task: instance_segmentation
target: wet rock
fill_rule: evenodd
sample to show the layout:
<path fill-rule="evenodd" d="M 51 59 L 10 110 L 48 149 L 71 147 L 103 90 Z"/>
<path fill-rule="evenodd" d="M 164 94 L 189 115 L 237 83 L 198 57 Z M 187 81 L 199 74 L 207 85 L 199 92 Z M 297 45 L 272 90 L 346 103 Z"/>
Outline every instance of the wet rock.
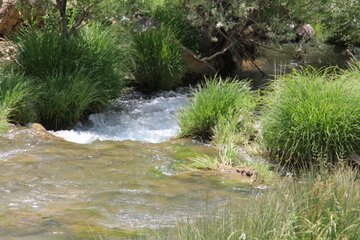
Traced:
<path fill-rule="evenodd" d="M 161 25 L 161 23 L 155 19 L 151 17 L 144 16 L 138 13 L 137 12 L 134 16 L 134 29 L 132 29 L 136 32 L 145 32 L 150 30 L 153 29 L 159 28 Z"/>
<path fill-rule="evenodd" d="M 57 227 L 61 226 L 61 223 L 55 220 L 51 219 L 46 219 L 48 220 L 44 220 L 41 224 L 41 226 L 48 228 L 51 227 Z"/>
<path fill-rule="evenodd" d="M 301 26 L 297 29 L 296 36 L 296 40 L 300 42 L 306 42 L 310 40 L 315 36 L 315 32 L 311 25 L 309 24 L 305 24 Z"/>
<path fill-rule="evenodd" d="M 37 123 L 32 123 L 30 126 L 30 127 L 38 137 L 42 139 L 59 140 L 63 140 L 63 139 L 52 134 L 47 131 L 41 124 Z"/>
<path fill-rule="evenodd" d="M 236 169 L 236 172 L 242 175 L 242 176 L 251 177 L 255 176 L 256 175 L 256 171 L 250 168 L 245 168 L 241 169 Z"/>
<path fill-rule="evenodd" d="M 227 174 L 233 175 L 235 176 L 239 176 L 244 179 L 244 182 L 250 181 L 251 182 L 255 182 L 257 178 L 257 174 L 256 170 L 249 167 L 239 168 L 234 167 L 225 165 L 220 165 L 219 168 L 220 172 Z"/>

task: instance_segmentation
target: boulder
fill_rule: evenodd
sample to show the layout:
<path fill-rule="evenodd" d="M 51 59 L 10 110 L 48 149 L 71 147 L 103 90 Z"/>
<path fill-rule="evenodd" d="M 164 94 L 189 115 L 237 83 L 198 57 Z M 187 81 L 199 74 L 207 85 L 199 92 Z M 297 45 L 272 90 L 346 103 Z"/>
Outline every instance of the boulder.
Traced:
<path fill-rule="evenodd" d="M 5 36 L 15 32 L 19 29 L 20 18 L 20 14 L 17 8 L 17 4 L 16 0 L 5 0 L 1 2 L 0 11 L 0 35 Z"/>
<path fill-rule="evenodd" d="M 303 24 L 305 25 L 301 25 L 297 30 L 296 35 L 296 39 L 302 42 L 306 42 L 310 40 L 315 36 L 315 32 L 311 25 L 309 24 Z"/>
<path fill-rule="evenodd" d="M 216 73 L 216 69 L 210 64 L 207 62 L 200 59 L 189 49 L 183 46 L 182 47 L 182 54 L 185 64 L 187 73 L 195 75 L 213 75 Z"/>

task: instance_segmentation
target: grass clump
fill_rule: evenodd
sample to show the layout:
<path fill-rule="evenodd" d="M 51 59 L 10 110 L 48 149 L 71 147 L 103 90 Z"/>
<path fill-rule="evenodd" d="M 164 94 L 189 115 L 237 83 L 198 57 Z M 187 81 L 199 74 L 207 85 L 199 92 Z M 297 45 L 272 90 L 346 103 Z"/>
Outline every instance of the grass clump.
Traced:
<path fill-rule="evenodd" d="M 254 112 L 257 105 L 257 100 L 256 96 L 251 90 L 248 82 L 241 82 L 228 78 L 215 77 L 205 80 L 204 84 L 195 89 L 189 105 L 179 112 L 180 137 L 190 137 L 199 138 L 204 141 L 211 140 L 218 152 L 218 157 L 201 157 L 194 159 L 194 167 L 202 169 L 221 170 L 227 169 L 235 167 L 234 171 L 239 168 L 254 171 L 256 175 L 252 177 L 253 181 L 260 182 L 269 182 L 273 177 L 268 165 L 260 161 L 253 159 L 255 158 L 246 151 L 257 144 L 252 139 L 256 131 L 254 126 L 255 122 Z"/>
<path fill-rule="evenodd" d="M 19 50 L 18 58 L 19 70 L 23 72 L 25 76 L 31 79 L 32 85 L 39 89 L 37 92 L 37 103 L 35 107 L 35 111 L 38 116 L 38 121 L 49 129 L 69 128 L 83 117 L 91 113 L 101 110 L 108 101 L 120 95 L 123 85 L 123 79 L 127 69 L 129 61 L 122 61 L 122 56 L 125 56 L 128 49 L 118 42 L 116 38 L 109 30 L 98 24 L 84 27 L 76 34 L 65 37 L 54 31 L 44 31 L 34 30 L 24 31 L 17 39 Z"/>
<path fill-rule="evenodd" d="M 133 48 L 135 49 L 135 83 L 138 88 L 145 91 L 168 90 L 172 89 L 180 85 L 185 69 L 180 46 L 173 31 L 167 28 L 162 27 L 158 29 L 153 29 L 146 32 L 138 33 L 134 38 Z"/>
<path fill-rule="evenodd" d="M 202 239 L 206 240 L 217 239 L 267 239 L 271 240 L 290 239 L 358 239 L 360 228 L 360 206 L 358 200 L 360 196 L 360 186 L 357 179 L 359 173 L 350 169 L 340 168 L 335 173 L 323 172 L 319 174 L 308 174 L 297 181 L 292 179 L 285 179 L 275 188 L 262 193 L 258 193 L 246 200 L 228 205 L 227 209 L 215 213 L 207 214 L 194 222 L 188 221 L 180 223 L 174 228 L 160 233 L 157 239 Z"/>
<path fill-rule="evenodd" d="M 262 121 L 262 130 L 264 142 L 266 146 L 275 157 L 278 162 L 288 164 L 292 166 L 303 166 L 333 164 L 353 153 L 360 153 L 360 95 L 358 89 L 359 84 L 358 80 L 350 79 L 346 79 L 335 74 L 330 75 L 328 71 L 317 71 L 310 69 L 299 72 L 294 72 L 289 75 L 285 75 L 273 83 L 273 90 L 266 99 L 267 106 Z M 351 81 L 352 88 L 348 87 Z"/>
<path fill-rule="evenodd" d="M 229 78 L 223 79 L 220 77 L 215 76 L 214 78 L 205 79 L 205 82 L 195 90 L 188 106 L 180 111 L 179 115 L 180 137 L 192 137 L 199 138 L 203 140 L 212 140 L 215 132 L 216 134 L 215 141 L 222 142 L 229 139 L 227 138 L 238 129 L 247 126 L 251 120 L 252 113 L 256 105 L 256 99 L 247 82 L 241 82 Z"/>
<path fill-rule="evenodd" d="M 93 112 L 91 108 L 95 105 L 99 104 L 100 99 L 99 94 L 101 94 L 98 90 L 101 83 L 101 78 L 97 82 L 89 81 L 89 75 L 79 72 L 71 75 L 53 74 L 44 79 L 44 83 L 40 85 L 40 92 L 37 99 L 37 114 L 45 128 L 54 130 L 65 129 L 75 124 L 88 112 Z"/>
<path fill-rule="evenodd" d="M 23 75 L 5 71 L 0 74 L 0 126 L 1 124 L 3 129 L 7 121 L 18 123 L 26 123 L 33 120 L 35 116 L 31 110 L 31 103 L 33 99 L 33 89 L 30 84 L 27 78 L 26 79 Z"/>
<path fill-rule="evenodd" d="M 181 2 L 172 0 L 166 0 L 163 4 L 159 6 L 154 10 L 152 15 L 155 19 L 159 21 L 166 27 L 173 30 L 176 37 L 181 43 L 181 44 L 195 52 L 199 53 L 201 42 L 201 33 L 199 29 L 193 26 L 192 22 L 188 18 L 188 14 L 187 9 L 182 6 Z"/>

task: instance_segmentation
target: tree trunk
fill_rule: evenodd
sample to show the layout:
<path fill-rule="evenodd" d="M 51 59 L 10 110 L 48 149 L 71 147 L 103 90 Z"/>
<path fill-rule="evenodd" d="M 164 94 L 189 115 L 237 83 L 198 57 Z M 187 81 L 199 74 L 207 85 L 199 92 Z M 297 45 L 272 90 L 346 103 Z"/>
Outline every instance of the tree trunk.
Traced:
<path fill-rule="evenodd" d="M 68 24 L 67 20 L 66 11 L 67 0 L 56 0 L 56 4 L 60 15 L 61 25 L 61 33 L 65 38 L 68 34 Z"/>

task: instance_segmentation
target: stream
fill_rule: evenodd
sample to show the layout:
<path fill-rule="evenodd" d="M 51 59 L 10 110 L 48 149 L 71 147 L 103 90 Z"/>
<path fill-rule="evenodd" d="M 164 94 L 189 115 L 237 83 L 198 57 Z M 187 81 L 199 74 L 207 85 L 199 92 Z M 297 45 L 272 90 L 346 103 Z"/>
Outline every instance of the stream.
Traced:
<path fill-rule="evenodd" d="M 178 128 L 175 115 L 177 110 L 186 104 L 188 93 L 164 92 L 150 99 L 136 96 L 115 100 L 106 112 L 92 115 L 87 123 L 78 125 L 72 130 L 47 133 L 40 132 L 36 129 L 21 127 L 13 128 L 0 138 L 0 239 L 95 239 L 94 236 L 99 236 L 103 239 L 114 239 L 129 238 L 144 230 L 153 230 L 172 226 L 182 219 L 201 215 L 203 209 L 221 209 L 228 198 L 244 199 L 255 190 L 241 183 L 236 176 L 223 176 L 216 173 L 195 171 L 189 168 L 192 158 L 206 154 L 211 156 L 215 154 L 214 148 L 189 140 L 170 140 L 176 135 Z"/>
<path fill-rule="evenodd" d="M 173 226 L 179 221 L 185 219 L 193 219 L 204 214 L 204 210 L 208 211 L 225 209 L 228 200 L 239 202 L 249 201 L 249 196 L 257 193 L 261 190 L 246 184 L 236 175 L 195 170 L 191 168 L 192 159 L 204 155 L 215 156 L 216 152 L 212 147 L 190 140 L 174 139 L 179 129 L 176 119 L 176 112 L 188 103 L 188 90 L 182 89 L 175 92 L 163 92 L 150 97 L 136 93 L 114 100 L 105 112 L 91 115 L 88 121 L 76 125 L 72 130 L 53 132 L 48 132 L 28 127 L 11 127 L 8 132 L 0 136 L 0 240 L 95 239 L 126 239 L 145 238 L 146 232 Z M 276 63 L 287 65 L 293 64 L 292 60 L 277 53 L 265 63 L 260 59 L 255 63 L 270 75 L 277 71 Z M 335 55 L 329 50 L 329 56 L 339 65 L 344 65 L 348 57 Z M 263 77 L 257 78 L 252 75 L 254 85 L 264 83 Z M 243 73 L 254 72 L 249 67 L 248 71 L 243 65 Z M 322 61 L 314 51 L 316 63 Z"/>

